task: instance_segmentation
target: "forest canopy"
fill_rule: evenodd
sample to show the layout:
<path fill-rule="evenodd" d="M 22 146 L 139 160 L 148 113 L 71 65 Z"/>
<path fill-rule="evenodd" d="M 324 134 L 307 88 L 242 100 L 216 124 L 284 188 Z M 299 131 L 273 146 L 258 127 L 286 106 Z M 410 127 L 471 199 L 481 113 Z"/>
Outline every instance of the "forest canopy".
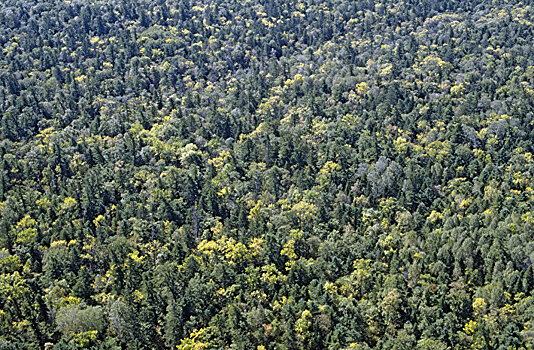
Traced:
<path fill-rule="evenodd" d="M 1 0 L 0 15 L 0 349 L 255 349 L 260 350 L 323 349 L 534 349 L 534 9 L 529 1 L 483 0 L 355 0 L 155 0 Z"/>

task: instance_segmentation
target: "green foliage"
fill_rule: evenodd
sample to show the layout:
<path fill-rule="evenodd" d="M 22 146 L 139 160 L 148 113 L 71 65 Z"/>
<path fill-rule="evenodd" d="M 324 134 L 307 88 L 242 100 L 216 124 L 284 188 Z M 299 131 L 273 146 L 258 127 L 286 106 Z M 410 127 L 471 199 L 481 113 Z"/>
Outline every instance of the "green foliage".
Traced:
<path fill-rule="evenodd" d="M 420 349 L 532 349 L 534 314 L 534 215 L 534 30 L 532 5 L 518 1 L 401 0 L 265 1 L 83 1 L 5 0 L 0 3 L 0 349 Z"/>

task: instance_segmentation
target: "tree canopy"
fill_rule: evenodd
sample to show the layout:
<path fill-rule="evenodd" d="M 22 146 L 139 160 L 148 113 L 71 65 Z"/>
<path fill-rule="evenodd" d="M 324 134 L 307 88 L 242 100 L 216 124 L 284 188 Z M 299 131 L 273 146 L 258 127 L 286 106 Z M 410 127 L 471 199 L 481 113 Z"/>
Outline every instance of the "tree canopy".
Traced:
<path fill-rule="evenodd" d="M 421 349 L 533 349 L 534 332 L 534 9 L 529 1 L 497 0 L 449 1 L 427 0 L 197 0 L 193 1 L 101 0 L 2 0 L 0 12 L 0 348 L 11 349 Z"/>

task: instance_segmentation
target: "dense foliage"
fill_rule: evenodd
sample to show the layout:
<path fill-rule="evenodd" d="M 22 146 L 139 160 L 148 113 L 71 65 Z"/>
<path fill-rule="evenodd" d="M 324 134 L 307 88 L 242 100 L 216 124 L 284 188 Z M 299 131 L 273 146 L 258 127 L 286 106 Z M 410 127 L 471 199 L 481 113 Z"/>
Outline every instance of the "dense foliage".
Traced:
<path fill-rule="evenodd" d="M 381 0 L 200 0 L 196 1 L 100 0 L 1 0 L 0 11 L 0 347 L 7 349 L 370 349 L 533 349 L 534 335 L 534 45 L 534 9 L 526 2 L 498 0 Z"/>

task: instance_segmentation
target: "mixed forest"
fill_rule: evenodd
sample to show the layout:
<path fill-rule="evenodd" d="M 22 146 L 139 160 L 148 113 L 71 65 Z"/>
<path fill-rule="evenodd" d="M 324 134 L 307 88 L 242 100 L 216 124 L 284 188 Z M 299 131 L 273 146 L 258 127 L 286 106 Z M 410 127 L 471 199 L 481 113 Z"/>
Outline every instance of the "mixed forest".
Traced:
<path fill-rule="evenodd" d="M 499 0 L 180 0 L 0 0 L 0 349 L 83 349 L 241 349 L 245 350 L 352 349 L 444 350 L 449 349 L 534 350 L 534 4 L 529 1 Z"/>

